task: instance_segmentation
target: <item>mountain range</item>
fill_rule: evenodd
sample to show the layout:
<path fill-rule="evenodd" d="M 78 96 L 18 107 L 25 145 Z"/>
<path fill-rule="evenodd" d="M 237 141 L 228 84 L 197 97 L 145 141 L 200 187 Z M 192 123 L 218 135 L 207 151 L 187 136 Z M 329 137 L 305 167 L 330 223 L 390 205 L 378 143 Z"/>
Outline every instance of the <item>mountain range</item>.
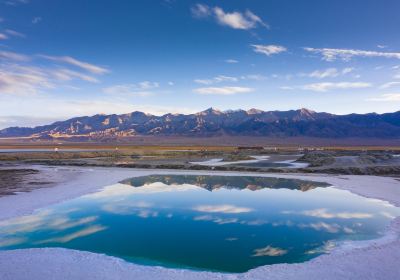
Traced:
<path fill-rule="evenodd" d="M 77 137 L 91 139 L 111 138 L 154 135 L 169 136 L 199 137 L 228 135 L 233 136 L 297 137 L 344 138 L 348 137 L 373 138 L 400 138 L 400 111 L 392 113 L 378 114 L 377 113 L 338 115 L 304 109 L 284 111 L 264 111 L 256 109 L 227 111 L 221 111 L 211 108 L 194 114 L 168 114 L 157 116 L 136 111 L 131 113 L 119 115 L 115 114 L 109 115 L 100 114 L 92 116 L 77 117 L 63 121 L 59 121 L 48 125 L 33 127 L 10 127 L 0 131 L 0 137 L 5 138 L 9 137 L 54 138 L 66 138 Z"/>

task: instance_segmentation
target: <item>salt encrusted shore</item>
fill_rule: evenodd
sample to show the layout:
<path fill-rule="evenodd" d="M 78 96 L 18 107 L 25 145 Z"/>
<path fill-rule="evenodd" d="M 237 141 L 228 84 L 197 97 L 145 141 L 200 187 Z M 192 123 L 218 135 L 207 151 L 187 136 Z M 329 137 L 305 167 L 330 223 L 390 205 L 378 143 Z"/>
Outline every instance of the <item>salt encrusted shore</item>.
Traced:
<path fill-rule="evenodd" d="M 7 251 L 0 251 L 0 279 L 4 280 L 35 279 L 45 280 L 50 279 L 134 279 L 139 280 L 174 279 L 178 280 L 196 279 L 294 279 L 298 280 L 307 279 L 381 279 L 390 280 L 399 279 L 400 271 L 400 218 L 395 218 L 382 238 L 369 241 L 348 242 L 331 252 L 304 263 L 296 264 L 280 264 L 260 267 L 243 274 L 230 274 L 203 272 L 138 265 L 116 258 L 100 254 L 57 248 L 30 249 Z M 326 182 L 337 188 L 344 189 L 363 196 L 387 201 L 396 206 L 400 206 L 400 181 L 387 177 L 343 175 L 303 174 L 263 174 L 228 172 L 205 172 L 170 170 L 147 170 L 111 168 L 49 167 L 41 166 L 34 166 L 46 172 L 60 172 L 63 179 L 53 188 L 38 189 L 31 192 L 0 198 L 0 220 L 28 214 L 39 208 L 95 191 L 104 186 L 110 185 L 128 177 L 143 176 L 153 174 L 193 174 L 204 175 L 208 174 L 238 176 L 257 176 L 304 179 L 314 181 Z"/>

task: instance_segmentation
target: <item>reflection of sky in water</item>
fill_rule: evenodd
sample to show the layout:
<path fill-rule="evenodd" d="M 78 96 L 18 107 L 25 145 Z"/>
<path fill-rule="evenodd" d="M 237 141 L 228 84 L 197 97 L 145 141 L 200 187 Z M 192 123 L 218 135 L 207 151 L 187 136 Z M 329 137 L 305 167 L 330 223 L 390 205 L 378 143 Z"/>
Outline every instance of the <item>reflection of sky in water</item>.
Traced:
<path fill-rule="evenodd" d="M 159 264 L 175 267 L 191 267 L 199 269 L 242 272 L 261 265 L 285 262 L 301 262 L 333 249 L 338 241 L 376 238 L 389 221 L 400 214 L 400 210 L 382 201 L 365 198 L 321 184 L 296 180 L 254 177 L 178 176 L 151 176 L 135 178 L 105 188 L 101 191 L 43 209 L 32 215 L 0 222 L 0 248 L 5 249 L 36 247 L 62 247 L 108 254 L 143 264 Z"/>

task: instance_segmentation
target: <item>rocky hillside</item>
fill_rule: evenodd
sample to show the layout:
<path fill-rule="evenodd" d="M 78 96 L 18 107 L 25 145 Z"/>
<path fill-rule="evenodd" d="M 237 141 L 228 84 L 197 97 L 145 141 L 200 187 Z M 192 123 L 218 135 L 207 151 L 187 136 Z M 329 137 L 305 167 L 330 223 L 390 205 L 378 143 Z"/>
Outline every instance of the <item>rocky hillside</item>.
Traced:
<path fill-rule="evenodd" d="M 181 114 L 168 114 L 161 116 L 152 115 L 141 112 L 135 112 L 119 115 L 99 115 L 80 117 L 58 122 L 48 125 L 31 128 L 23 127 L 12 127 L 0 130 L 0 137 L 36 137 L 40 138 L 77 137 L 99 138 L 106 137 L 123 137 L 139 135 L 199 136 L 237 135 L 246 136 L 295 137 L 301 136 L 310 137 L 339 138 L 356 137 L 400 138 L 400 111 L 394 113 L 378 114 L 373 113 L 369 114 L 336 115 L 325 113 L 320 113 L 305 109 L 285 111 L 264 111 L 253 109 L 246 111 L 242 110 L 230 111 L 221 111 L 211 108 L 198 113 L 185 115 Z"/>

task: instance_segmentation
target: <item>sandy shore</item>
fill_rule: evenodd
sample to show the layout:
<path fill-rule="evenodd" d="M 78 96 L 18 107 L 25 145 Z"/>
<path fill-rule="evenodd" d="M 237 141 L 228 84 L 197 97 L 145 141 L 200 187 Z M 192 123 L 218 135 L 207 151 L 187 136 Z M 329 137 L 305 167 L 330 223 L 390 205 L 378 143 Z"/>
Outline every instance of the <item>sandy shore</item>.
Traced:
<path fill-rule="evenodd" d="M 260 267 L 243 274 L 228 274 L 201 272 L 168 268 L 135 265 L 116 258 L 94 253 L 55 248 L 29 249 L 9 251 L 0 251 L 0 279 L 42 279 L 164 279 L 289 279 L 395 279 L 399 279 L 400 271 L 400 218 L 396 218 L 392 223 L 382 238 L 370 241 L 349 242 L 327 254 L 301 264 L 282 264 Z M 211 172 L 124 169 L 120 168 L 103 168 L 55 167 L 35 166 L 46 172 L 58 172 L 63 179 L 54 187 L 35 190 L 29 193 L 23 193 L 13 196 L 0 197 L 0 220 L 32 213 L 36 209 L 55 203 L 95 191 L 104 186 L 112 184 L 129 177 L 140 176 L 152 174 L 210 174 Z M 211 173 L 218 175 L 241 175 L 292 178 L 326 182 L 338 188 L 350 191 L 366 197 L 385 200 L 400 207 L 400 182 L 394 178 L 370 176 L 351 176 L 284 174 L 267 174 L 216 172 Z"/>

